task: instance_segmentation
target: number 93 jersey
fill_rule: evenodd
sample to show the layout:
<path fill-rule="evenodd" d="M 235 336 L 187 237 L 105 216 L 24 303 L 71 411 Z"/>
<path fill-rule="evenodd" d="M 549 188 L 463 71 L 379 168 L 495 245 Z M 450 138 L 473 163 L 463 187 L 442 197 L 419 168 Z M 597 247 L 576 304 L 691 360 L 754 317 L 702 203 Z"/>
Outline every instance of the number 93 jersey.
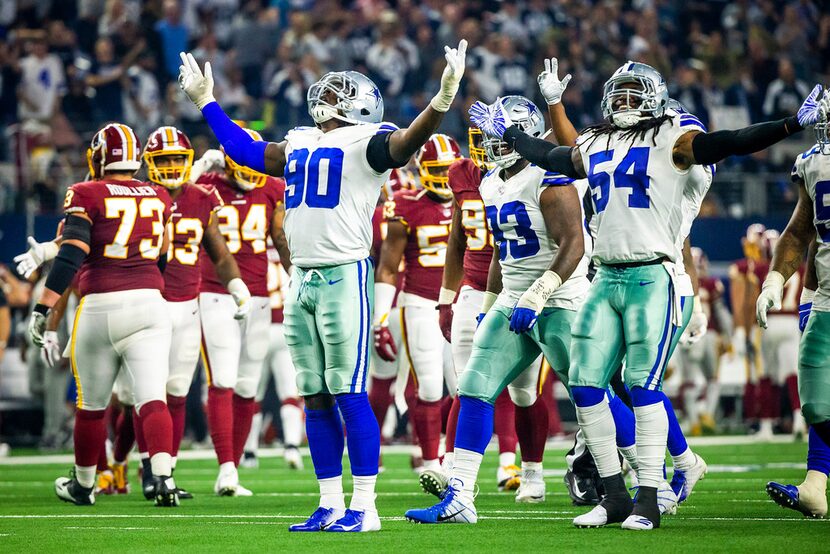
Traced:
<path fill-rule="evenodd" d="M 92 222 L 90 250 L 78 274 L 78 286 L 81 295 L 139 289 L 164 289 L 164 281 L 157 265 L 163 241 L 166 224 L 170 217 L 171 198 L 163 187 L 132 180 L 102 180 L 78 183 L 68 189 L 64 204 L 64 210 L 67 215 L 84 215 Z"/>
<path fill-rule="evenodd" d="M 683 170 L 676 168 L 673 159 L 673 148 L 679 137 L 689 131 L 706 131 L 696 116 L 667 110 L 668 119 L 655 129 L 646 132 L 645 136 L 625 137 L 625 131 L 617 130 L 610 134 L 595 134 L 589 131 L 577 137 L 577 145 L 587 176 L 597 221 L 597 233 L 593 256 L 596 261 L 606 264 L 650 261 L 662 258 L 678 261 L 677 240 L 681 233 L 683 218 L 683 197 L 694 168 Z"/>
<path fill-rule="evenodd" d="M 241 276 L 253 297 L 268 297 L 267 278 L 268 265 L 267 254 L 267 240 L 274 211 L 283 198 L 284 188 L 282 179 L 268 178 L 263 186 L 247 191 L 238 188 L 223 175 L 216 173 L 208 173 L 201 176 L 197 183 L 214 187 L 224 204 L 216 213 L 219 231 L 224 236 L 229 251 L 236 260 Z M 221 283 L 209 258 L 201 261 L 202 280 L 200 291 L 227 295 L 227 290 Z M 203 258 L 207 256 L 203 249 Z"/>
<path fill-rule="evenodd" d="M 817 232 L 818 247 L 815 262 L 819 286 L 813 304 L 813 309 L 817 311 L 830 311 L 830 155 L 823 155 L 818 144 L 797 157 L 792 172 L 793 181 L 803 181 L 806 190 L 813 202 L 814 225 Z"/>
<path fill-rule="evenodd" d="M 558 245 L 549 236 L 540 205 L 540 196 L 547 187 L 562 186 L 573 187 L 573 179 L 546 171 L 529 163 L 523 170 L 505 181 L 500 177 L 501 169 L 493 169 L 484 176 L 479 189 L 484 204 L 488 225 L 498 247 L 502 274 L 503 290 L 497 301 L 499 305 L 513 307 L 518 299 L 550 266 L 558 251 Z M 587 278 L 588 259 L 585 255 L 571 276 L 549 298 L 546 306 L 575 310 L 580 307 L 590 284 Z M 585 243 L 590 245 L 590 239 L 582 225 Z"/>
<path fill-rule="evenodd" d="M 316 128 L 304 127 L 295 128 L 286 135 L 286 164 L 284 173 L 286 184 L 284 226 L 293 264 L 305 269 L 346 264 L 369 257 L 372 240 L 372 217 L 381 189 L 391 170 L 378 173 L 368 164 L 367 147 L 372 136 L 394 131 L 398 128 L 388 123 L 343 126 L 325 133 Z"/>

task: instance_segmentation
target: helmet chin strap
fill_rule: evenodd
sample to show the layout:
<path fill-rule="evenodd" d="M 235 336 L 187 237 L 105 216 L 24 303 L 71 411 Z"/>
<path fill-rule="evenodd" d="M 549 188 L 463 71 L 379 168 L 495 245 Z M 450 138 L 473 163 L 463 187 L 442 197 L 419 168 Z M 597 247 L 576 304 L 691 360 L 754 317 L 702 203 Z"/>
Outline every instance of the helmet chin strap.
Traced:
<path fill-rule="evenodd" d="M 319 125 L 332 119 L 336 119 L 345 123 L 354 124 L 360 124 L 361 122 L 342 116 L 335 107 L 324 103 L 319 103 L 310 110 L 310 114 L 315 123 Z"/>
<path fill-rule="evenodd" d="M 611 117 L 613 123 L 617 128 L 626 129 L 632 127 L 641 121 L 644 118 L 639 110 L 628 110 L 618 113 L 613 113 Z"/>

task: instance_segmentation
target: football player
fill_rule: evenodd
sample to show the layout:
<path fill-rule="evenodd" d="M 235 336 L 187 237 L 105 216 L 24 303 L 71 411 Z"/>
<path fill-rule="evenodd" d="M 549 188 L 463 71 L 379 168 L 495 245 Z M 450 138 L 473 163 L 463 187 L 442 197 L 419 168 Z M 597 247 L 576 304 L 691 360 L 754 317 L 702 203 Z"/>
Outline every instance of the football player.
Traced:
<path fill-rule="evenodd" d="M 257 404 L 260 408 L 272 375 L 280 405 L 280 415 L 282 426 L 285 463 L 292 469 L 303 469 L 304 465 L 299 449 L 302 439 L 303 410 L 296 385 L 296 373 L 285 340 L 283 305 L 285 294 L 288 287 L 289 276 L 282 268 L 277 250 L 270 243 L 267 251 L 269 264 L 267 277 L 271 312 L 271 323 L 269 331 L 268 351 L 262 371 L 256 397 Z M 252 420 L 251 430 L 244 449 L 243 459 L 240 465 L 244 467 L 258 467 L 257 453 L 263 422 L 263 414 L 259 410 Z"/>
<path fill-rule="evenodd" d="M 516 126 L 500 103 L 476 113 L 474 120 L 485 133 L 504 138 L 505 142 L 538 166 L 576 178 L 588 177 L 598 226 L 593 258 L 601 264 L 573 330 L 571 386 L 578 418 L 607 493 L 602 502 L 587 514 L 574 518 L 576 527 L 594 527 L 622 521 L 623 529 L 650 530 L 660 526 L 657 492 L 663 477 L 663 466 L 669 426 L 665 394 L 660 391 L 670 343 L 682 321 L 681 296 L 675 291 L 679 258 L 678 237 L 682 236 L 684 196 L 696 177 L 689 169 L 695 165 L 712 165 L 728 156 L 759 151 L 815 123 L 819 118 L 818 96 L 822 87 L 816 86 L 795 115 L 781 120 L 753 125 L 744 129 L 707 133 L 692 117 L 666 109 L 669 100 L 666 84 L 659 72 L 644 63 L 625 62 L 604 85 L 602 105 L 605 122 L 585 129 L 573 146 L 553 146 Z M 604 395 L 611 376 L 624 352 L 626 358 L 625 381 L 630 389 L 635 413 L 639 486 L 637 504 L 633 504 L 624 483 L 615 448 L 616 427 Z"/>
<path fill-rule="evenodd" d="M 199 299 L 202 333 L 202 362 L 205 367 L 208 387 L 208 424 L 220 468 L 213 490 L 220 496 L 251 496 L 251 490 L 239 485 L 238 468 L 257 408 L 256 395 L 269 345 L 271 314 L 267 275 L 268 271 L 267 238 L 271 239 L 287 272 L 291 270 L 282 222 L 284 215 L 284 180 L 270 177 L 238 163 L 225 153 L 222 168 L 202 174 L 196 182 L 215 190 L 224 204 L 216 213 L 218 233 L 239 268 L 242 280 L 250 292 L 250 308 L 247 317 L 239 324 L 234 320 L 239 318 L 236 295 L 223 285 L 218 272 L 209 264 L 202 264 Z M 255 131 L 246 129 L 241 132 L 251 139 L 260 141 L 262 137 Z"/>
<path fill-rule="evenodd" d="M 91 180 L 70 186 L 64 204 L 66 218 L 57 255 L 29 324 L 29 332 L 35 345 L 42 346 L 47 314 L 78 273 L 81 302 L 76 312 L 69 348 L 71 364 L 77 387 L 77 408 L 75 427 L 75 469 L 73 477 L 56 479 L 55 490 L 61 500 L 78 504 L 92 504 L 96 463 L 106 432 L 104 417 L 116 377 L 125 372 L 134 394 L 137 410 L 142 421 L 154 474 L 158 477 L 155 495 L 156 506 L 177 506 L 179 501 L 172 475 L 172 422 L 165 403 L 165 384 L 168 376 L 171 323 L 161 291 L 164 285 L 162 272 L 169 244 L 165 231 L 172 201 L 164 188 L 144 184 L 132 178 L 141 165 L 139 141 L 130 127 L 118 123 L 108 125 L 96 133 L 87 152 Z"/>
<path fill-rule="evenodd" d="M 479 186 L 483 177 L 492 166 L 482 145 L 482 134 L 477 128 L 469 127 L 468 134 L 469 159 L 462 159 L 453 164 L 448 171 L 448 184 L 453 194 L 453 217 L 439 299 L 439 323 L 445 338 L 451 342 L 454 366 L 459 378 L 470 358 L 479 311 L 486 293 L 487 277 L 493 254 L 493 238 L 487 226 L 484 204 L 479 193 Z M 542 502 L 546 496 L 541 464 L 548 433 L 548 410 L 544 401 L 537 401 L 538 382 L 528 379 L 523 388 L 511 383 L 495 402 L 494 428 L 499 444 L 499 466 L 497 470 L 497 484 L 501 490 L 513 490 L 518 486 L 516 501 L 521 502 Z M 453 464 L 455 439 L 460 400 L 456 395 L 449 415 L 445 440 L 446 451 L 440 472 L 426 471 L 419 480 L 424 490 L 438 496 L 445 490 Z M 522 466 L 520 479 L 515 464 L 516 440 L 521 444 Z M 541 362 L 536 359 L 537 369 Z"/>
<path fill-rule="evenodd" d="M 816 126 L 817 144 L 796 158 L 792 176 L 799 187 L 799 200 L 789 223 L 775 247 L 770 270 L 765 279 L 756 304 L 757 323 L 764 329 L 768 328 L 770 321 L 768 312 L 781 309 L 784 304 L 785 288 L 787 281 L 800 270 L 805 250 L 810 246 L 809 265 L 800 301 L 803 316 L 800 325 L 804 331 L 799 348 L 798 378 L 801 407 L 805 420 L 810 427 L 806 479 L 798 486 L 769 482 L 766 493 L 779 505 L 799 511 L 808 517 L 823 518 L 827 513 L 826 485 L 830 466 L 830 389 L 827 368 L 830 363 L 830 330 L 828 326 L 830 314 L 830 266 L 828 262 L 828 250 L 830 214 L 824 204 L 824 198 L 830 190 L 830 140 L 827 117 L 830 106 L 830 96 L 825 92 L 821 121 Z"/>
<path fill-rule="evenodd" d="M 405 517 L 411 521 L 426 523 L 477 523 L 477 514 L 474 503 L 477 474 L 493 429 L 494 402 L 508 382 L 519 388 L 538 383 L 539 367 L 532 364 L 542 353 L 565 383 L 568 376 L 571 324 L 590 284 L 587 278 L 588 259 L 585 255 L 584 216 L 578 192 L 571 179 L 547 171 L 531 164 L 496 135 L 485 131 L 484 144 L 489 159 L 498 166 L 483 177 L 479 189 L 490 231 L 495 240 L 485 295 L 482 302 L 479 328 L 475 333 L 472 354 L 459 380 L 460 404 L 452 473 L 441 501 L 433 507 L 406 511 Z M 545 131 L 542 114 L 532 102 L 522 96 L 508 96 L 495 102 L 528 133 L 539 138 Z"/>
<path fill-rule="evenodd" d="M 427 108 L 404 130 L 383 122 L 383 102 L 381 92 L 369 78 L 355 71 L 327 73 L 307 91 L 308 108 L 316 127 L 292 129 L 281 143 L 257 141 L 228 119 L 213 97 L 213 77 L 208 63 L 204 75 L 192 55 L 182 54 L 180 85 L 198 107 L 232 160 L 270 175 L 285 175 L 287 183 L 285 229 L 296 269 L 285 304 L 286 337 L 298 375 L 298 388 L 306 403 L 306 433 L 321 492 L 320 505 L 306 522 L 289 527 L 293 531 L 361 532 L 381 529 L 375 505 L 375 495 L 380 441 L 379 430 L 365 392 L 372 317 L 373 278 L 369 254 L 372 238 L 371 217 L 381 188 L 392 168 L 403 166 L 436 130 L 458 91 L 464 68 L 466 41 L 461 41 L 457 50 L 445 47 L 447 64 L 441 78 L 440 89 Z M 350 509 L 345 509 L 342 482 L 342 457 L 344 446 L 341 413 L 345 423 L 354 485 Z"/>
<path fill-rule="evenodd" d="M 450 226 L 452 193 L 447 185 L 447 169 L 461 154 L 457 142 L 445 134 L 433 134 L 416 155 L 415 161 L 418 166 L 422 188 L 417 191 L 399 191 L 385 203 L 384 214 L 387 230 L 381 249 L 375 280 L 374 342 L 378 356 L 389 363 L 397 358 L 393 336 L 388 328 L 388 319 L 397 291 L 398 270 L 403 259 L 405 269 L 402 275 L 402 291 L 398 298 L 403 343 L 401 352 L 414 380 L 417 396 L 411 410 L 411 419 L 422 452 L 423 470 L 440 470 L 438 454 L 442 424 L 441 404 L 444 388 L 444 352 L 449 346 L 443 339 L 438 322 L 437 306 Z M 454 391 L 456 385 L 448 382 L 448 389 Z"/>
<path fill-rule="evenodd" d="M 708 260 L 704 252 L 699 248 L 693 247 L 691 253 L 698 275 L 698 295 L 708 322 L 708 332 L 697 342 L 687 342 L 685 332 L 681 339 L 680 355 L 682 359 L 684 404 L 692 435 L 698 435 L 705 431 L 710 433 L 716 430 L 715 420 L 720 397 L 720 389 L 718 381 L 719 352 L 730 344 L 732 319 L 724 300 L 725 289 L 721 280 L 708 274 Z M 703 399 L 701 411 L 701 396 Z"/>

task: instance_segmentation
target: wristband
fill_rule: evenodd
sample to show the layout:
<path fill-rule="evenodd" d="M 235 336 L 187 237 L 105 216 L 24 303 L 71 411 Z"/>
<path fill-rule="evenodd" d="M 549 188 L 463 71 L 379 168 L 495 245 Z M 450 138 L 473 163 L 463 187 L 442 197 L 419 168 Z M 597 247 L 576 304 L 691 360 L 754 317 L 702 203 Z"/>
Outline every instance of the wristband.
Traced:
<path fill-rule="evenodd" d="M 374 290 L 375 302 L 375 312 L 373 324 L 378 325 L 385 324 L 389 313 L 391 311 L 396 292 L 396 287 L 388 283 L 379 282 L 375 284 Z"/>
<path fill-rule="evenodd" d="M 33 309 L 33 311 L 45 316 L 48 313 L 49 307 L 43 304 L 39 303 L 37 303 Z"/>
<path fill-rule="evenodd" d="M 493 305 L 498 297 L 498 295 L 490 291 L 485 291 L 480 312 L 483 313 L 487 313 Z"/>
<path fill-rule="evenodd" d="M 439 305 L 446 304 L 452 304 L 454 301 L 456 295 L 456 291 L 455 291 L 441 287 L 440 289 L 438 301 Z"/>

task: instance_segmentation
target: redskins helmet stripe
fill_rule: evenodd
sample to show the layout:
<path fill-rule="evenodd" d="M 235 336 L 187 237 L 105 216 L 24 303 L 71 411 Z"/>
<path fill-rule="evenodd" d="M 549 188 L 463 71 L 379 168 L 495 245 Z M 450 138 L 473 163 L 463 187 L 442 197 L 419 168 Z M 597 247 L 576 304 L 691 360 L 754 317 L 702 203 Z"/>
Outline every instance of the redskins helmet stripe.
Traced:
<path fill-rule="evenodd" d="M 141 165 L 141 145 L 133 130 L 126 125 L 114 123 L 106 126 L 95 134 L 87 151 L 87 156 L 91 179 L 99 178 L 107 171 L 137 171 Z"/>
<path fill-rule="evenodd" d="M 144 154 L 144 159 L 148 167 L 148 180 L 172 189 L 178 188 L 189 180 L 195 153 L 187 136 L 181 131 L 175 127 L 169 126 L 164 126 L 155 130 L 148 138 Z M 159 165 L 158 160 L 165 157 L 182 158 L 181 162 L 170 160 L 166 163 Z"/>
<path fill-rule="evenodd" d="M 430 138 L 421 148 L 416 155 L 415 161 L 418 166 L 423 188 L 443 198 L 450 198 L 452 194 L 448 184 L 447 170 L 452 163 L 461 157 L 461 150 L 455 139 L 444 134 L 433 134 Z"/>
<path fill-rule="evenodd" d="M 471 160 L 481 169 L 486 171 L 491 169 L 494 165 L 489 159 L 483 145 L 483 135 L 480 129 L 476 127 L 468 127 L 468 146 Z"/>
<path fill-rule="evenodd" d="M 265 174 L 256 171 L 246 166 L 242 166 L 233 160 L 226 154 L 225 156 L 226 166 L 231 172 L 237 185 L 241 188 L 246 191 L 261 187 L 265 185 L 267 177 Z M 264 141 L 263 137 L 256 131 L 244 127 L 244 131 L 256 141 Z M 223 153 L 225 148 L 222 148 Z"/>

